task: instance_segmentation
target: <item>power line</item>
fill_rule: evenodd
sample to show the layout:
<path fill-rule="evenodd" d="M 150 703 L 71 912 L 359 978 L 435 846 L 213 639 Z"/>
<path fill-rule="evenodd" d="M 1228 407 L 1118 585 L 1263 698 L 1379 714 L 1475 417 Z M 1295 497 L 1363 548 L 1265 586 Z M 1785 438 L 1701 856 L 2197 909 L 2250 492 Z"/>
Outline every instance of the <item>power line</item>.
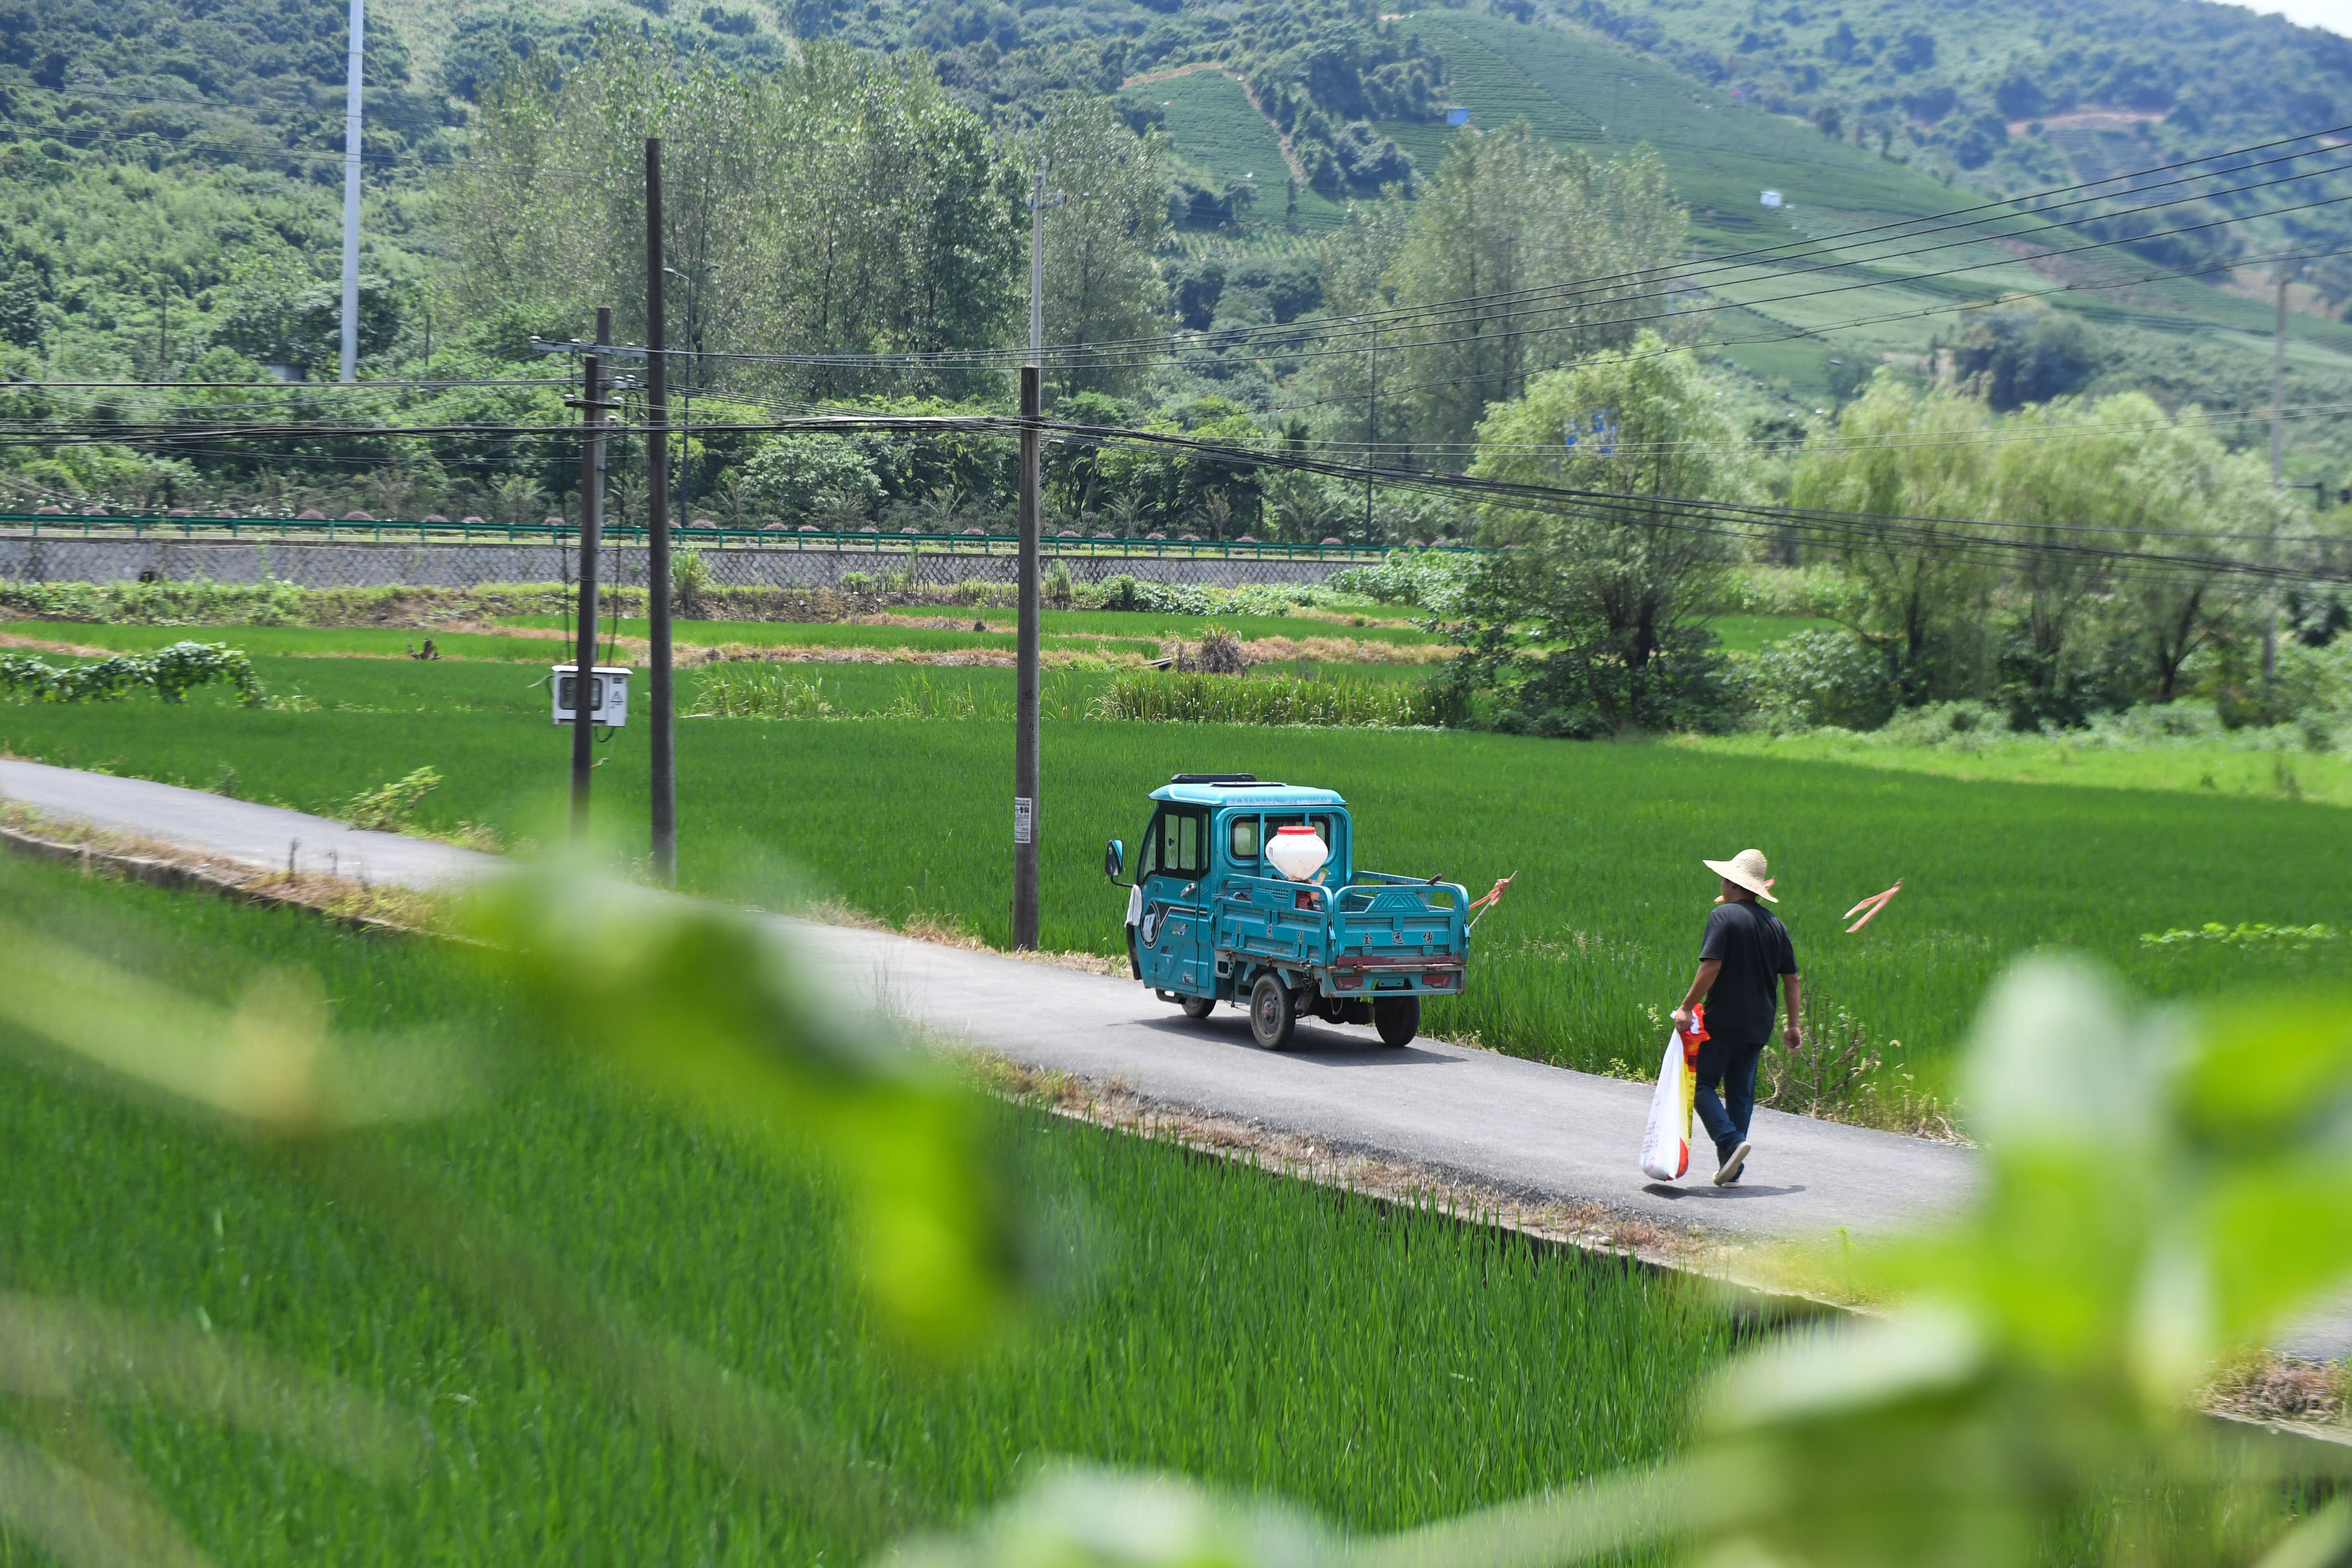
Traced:
<path fill-rule="evenodd" d="M 1768 526 L 1834 548 L 1869 548 L 1902 553 L 1939 553 L 1990 565 L 2044 556 L 2136 571 L 2247 575 L 2282 580 L 2352 581 L 2352 567 L 2318 560 L 2283 563 L 2172 549 L 2147 550 L 2095 542 L 2122 537 L 2196 539 L 2207 542 L 2252 542 L 2254 536 L 1883 513 L 1855 513 L 1568 487 L 1339 463 L 1287 450 L 1244 447 L 1169 433 L 1038 421 L 1039 431 L 1105 444 L 1138 445 L 1179 450 L 1200 459 L 1249 468 L 1289 468 L 1339 479 L 1470 498 L 1512 510 L 1594 516 L 1623 523 L 1741 538 Z M 1029 422 L 1003 416 L 823 416 L 715 427 L 736 435 L 784 431 L 1017 436 Z M 249 427 L 203 432 L 199 439 L 255 440 L 323 435 L 371 434 L 404 439 L 499 433 L 537 439 L 577 437 L 577 432 L 549 426 L 401 426 L 363 433 L 339 426 Z M 2352 542 L 2307 537 L 2290 542 L 2290 548 L 2326 552 Z M 652 427 L 614 426 L 608 436 L 646 435 Z M 0 434 L 0 445 L 16 445 L 34 437 Z M 153 432 L 171 439 L 194 433 Z"/>
<path fill-rule="evenodd" d="M 1331 319 L 1248 328 L 1235 328 L 1207 334 L 1166 334 L 1090 343 L 1049 345 L 1045 352 L 1056 365 L 1076 368 L 1133 362 L 1139 352 L 1154 354 L 1163 352 L 1217 351 L 1266 341 L 1360 338 L 1408 328 L 1417 321 L 1437 320 L 1492 304 L 1515 305 L 1571 297 L 1612 285 L 1634 283 L 1672 271 L 1672 265 L 1515 290 L 1472 296 L 1360 314 L 1352 323 Z M 881 353 L 813 353 L 793 354 L 763 354 L 700 350 L 700 357 L 753 363 L 818 364 L 835 367 L 925 364 L 937 367 L 951 363 L 975 368 L 1006 362 L 1018 351 L 1004 349 L 966 349 Z M 1959 209 L 1938 219 L 1998 209 L 2021 217 L 2037 216 L 2035 212 L 2016 213 L 2017 203 L 2165 173 L 2177 169 L 2266 151 L 2352 129 L 2349 125 L 2121 174 L 2021 197 Z M 1973 267 L 1883 279 L 1840 288 L 1897 286 L 1950 273 L 2131 244 L 2306 209 L 2324 202 L 2234 216 L 2212 225 L 2195 226 L 2053 251 L 2032 258 L 2007 257 Z M 1937 218 L 1902 220 L 1828 238 L 1790 241 L 1712 260 L 1706 271 L 1735 271 L 1763 265 L 1763 261 L 1738 261 L 1743 257 L 1770 258 L 1790 250 L 1821 250 L 1882 229 L 1905 228 Z M 2347 171 L 2340 167 L 2304 172 L 2271 180 L 2231 186 L 2173 201 L 2141 205 L 2088 216 L 2104 221 L 2281 184 Z M 2019 230 L 2002 234 L 1977 234 L 1963 239 L 1878 256 L 1836 261 L 1797 272 L 1828 270 L 1892 262 L 1962 244 L 1991 243 L 2030 232 Z M 2217 179 L 2275 163 L 2345 150 L 2326 146 L 2189 178 Z M 1277 352 L 1277 357 L 1291 358 L 1360 351 L 1341 350 Z M 1838 290 L 1814 290 L 1753 302 L 1770 303 Z M 1511 310 L 1495 320 L 1507 320 L 1534 311 Z M 1948 222 L 1926 234 L 1965 226 Z M 1873 243 L 1923 237 L 1917 233 Z"/>

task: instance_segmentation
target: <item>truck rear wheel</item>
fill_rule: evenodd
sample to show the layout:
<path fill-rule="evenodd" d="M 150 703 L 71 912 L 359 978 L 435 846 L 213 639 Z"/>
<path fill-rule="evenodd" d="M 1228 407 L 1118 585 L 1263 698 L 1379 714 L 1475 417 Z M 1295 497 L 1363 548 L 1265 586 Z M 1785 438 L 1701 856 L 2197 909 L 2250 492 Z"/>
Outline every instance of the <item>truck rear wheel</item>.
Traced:
<path fill-rule="evenodd" d="M 1274 1051 L 1285 1050 L 1292 1041 L 1297 1017 L 1291 993 L 1279 975 L 1270 973 L 1260 975 L 1251 994 L 1250 1020 L 1253 1037 L 1263 1048 Z"/>
<path fill-rule="evenodd" d="M 1213 998 L 1181 994 L 1177 999 L 1181 1009 L 1187 1017 L 1197 1020 L 1206 1018 L 1216 1005 Z"/>
<path fill-rule="evenodd" d="M 1381 1042 L 1391 1047 L 1401 1047 L 1410 1043 L 1417 1035 L 1420 1024 L 1421 1004 L 1418 994 L 1377 998 L 1372 1005 L 1373 1021 Z"/>

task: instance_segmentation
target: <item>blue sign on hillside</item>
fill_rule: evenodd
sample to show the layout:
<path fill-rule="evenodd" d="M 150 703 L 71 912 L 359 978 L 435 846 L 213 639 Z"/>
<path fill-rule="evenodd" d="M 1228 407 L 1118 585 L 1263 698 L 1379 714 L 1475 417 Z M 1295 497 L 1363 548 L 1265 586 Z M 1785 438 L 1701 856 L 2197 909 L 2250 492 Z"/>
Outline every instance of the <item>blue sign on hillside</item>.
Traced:
<path fill-rule="evenodd" d="M 1457 107 L 1449 109 L 1446 112 L 1445 123 L 1449 127 L 1459 127 L 1466 125 L 1469 120 L 1470 110 L 1466 108 Z"/>
<path fill-rule="evenodd" d="M 1618 424 L 1614 410 L 1600 409 L 1591 413 L 1589 432 L 1580 432 L 1580 420 L 1571 419 L 1566 426 L 1564 446 L 1571 452 L 1580 449 L 1605 458 L 1612 456 L 1618 435 Z"/>

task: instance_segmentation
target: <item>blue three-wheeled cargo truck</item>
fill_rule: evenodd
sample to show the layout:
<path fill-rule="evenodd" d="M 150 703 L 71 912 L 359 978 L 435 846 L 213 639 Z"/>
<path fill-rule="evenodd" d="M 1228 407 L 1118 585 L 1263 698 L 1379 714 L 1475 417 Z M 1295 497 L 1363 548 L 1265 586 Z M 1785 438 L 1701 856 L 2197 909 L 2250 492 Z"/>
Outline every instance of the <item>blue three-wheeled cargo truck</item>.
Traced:
<path fill-rule="evenodd" d="M 1105 873 L 1129 891 L 1127 944 L 1135 977 L 1194 1018 L 1205 1017 L 1219 1000 L 1247 1005 L 1253 1036 L 1266 1049 L 1286 1049 L 1301 1014 L 1335 1023 L 1372 1024 L 1386 1045 L 1402 1047 L 1419 1032 L 1422 996 L 1461 994 L 1466 970 L 1468 896 L 1459 884 L 1355 870 L 1349 808 L 1333 791 L 1259 781 L 1249 774 L 1185 773 L 1150 795 L 1156 804 L 1129 884 L 1124 842 L 1109 842 Z"/>

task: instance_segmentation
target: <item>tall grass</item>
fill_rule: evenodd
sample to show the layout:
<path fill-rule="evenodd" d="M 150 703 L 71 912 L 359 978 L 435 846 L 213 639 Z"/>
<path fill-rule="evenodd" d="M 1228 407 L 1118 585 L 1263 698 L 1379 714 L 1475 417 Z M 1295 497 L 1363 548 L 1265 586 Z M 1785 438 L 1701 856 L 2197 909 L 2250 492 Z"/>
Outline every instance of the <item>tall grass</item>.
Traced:
<path fill-rule="evenodd" d="M 15 1152 L 0 1196 L 0 1269 L 13 1289 L 185 1322 L 344 1378 L 429 1435 L 430 1463 L 397 1487 L 354 1482 L 296 1445 L 253 1438 L 131 1398 L 108 1409 L 113 1434 L 215 1562 L 612 1564 L 858 1561 L 889 1534 L 950 1521 L 1003 1497 L 1045 1455 L 1161 1468 L 1299 1499 L 1363 1531 L 1403 1526 L 1665 1453 L 1680 1444 L 1687 1394 L 1731 1342 L 1727 1321 L 1695 1298 L 1612 1264 L 1545 1257 L 1457 1226 L 1008 1107 L 1001 1129 L 1050 1284 L 1024 1329 L 976 1362 L 944 1370 L 910 1365 L 870 1339 L 864 1299 L 820 1236 L 833 1220 L 828 1189 L 623 1096 L 535 1088 L 425 1130 L 385 1132 L 373 1152 L 538 1251 L 551 1270 L 795 1412 L 817 1461 L 871 1479 L 891 1505 L 865 1536 L 744 1488 L 635 1413 L 614 1388 L 463 1298 L 281 1158 L 0 1054 L 0 1145 Z M 308 970 L 345 1032 L 478 1037 L 517 1026 L 511 997 L 453 952 L 343 934 L 307 917 L 83 879 L 63 868 L 0 860 L 0 895 L 26 923 L 203 999 L 228 1002 L 266 971 Z"/>
<path fill-rule="evenodd" d="M 834 705 L 824 699 L 822 677 L 803 678 L 786 666 L 734 664 L 708 668 L 696 677 L 687 717 L 781 719 L 822 718 L 831 716 Z"/>
<path fill-rule="evenodd" d="M 1407 727 L 1436 721 L 1425 688 L 1347 679 L 1311 679 L 1285 676 L 1230 676 L 1185 673 L 1116 676 L 1095 703 L 1094 715 L 1105 719 L 1163 722 L 1361 727 Z"/>

